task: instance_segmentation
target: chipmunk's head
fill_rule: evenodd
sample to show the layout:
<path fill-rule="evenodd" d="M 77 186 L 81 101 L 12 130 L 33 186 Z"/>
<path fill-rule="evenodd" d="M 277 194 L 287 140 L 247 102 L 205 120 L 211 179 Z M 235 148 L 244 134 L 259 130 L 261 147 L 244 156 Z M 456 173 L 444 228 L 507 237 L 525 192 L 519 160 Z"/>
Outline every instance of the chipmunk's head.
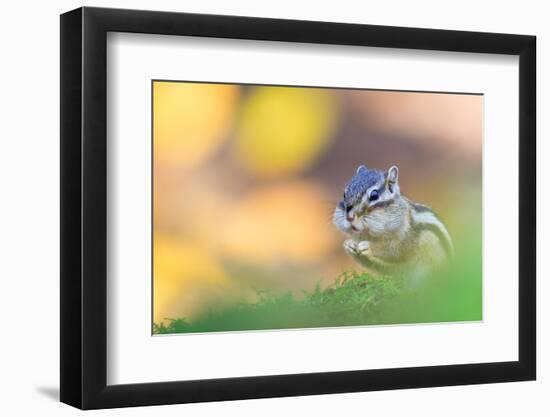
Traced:
<path fill-rule="evenodd" d="M 333 216 L 333 223 L 341 230 L 348 234 L 361 233 L 368 227 L 368 217 L 374 218 L 379 217 L 374 214 L 380 212 L 391 205 L 400 194 L 398 182 L 398 168 L 393 166 L 386 171 L 368 169 L 365 165 L 360 165 L 355 174 L 347 184 L 344 190 L 343 199 L 338 203 Z"/>

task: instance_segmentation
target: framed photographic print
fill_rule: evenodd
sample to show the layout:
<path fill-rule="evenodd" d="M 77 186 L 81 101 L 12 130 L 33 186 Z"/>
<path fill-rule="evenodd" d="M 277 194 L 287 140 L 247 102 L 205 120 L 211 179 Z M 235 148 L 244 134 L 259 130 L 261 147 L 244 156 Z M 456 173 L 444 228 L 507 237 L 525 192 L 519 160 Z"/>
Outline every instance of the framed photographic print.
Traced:
<path fill-rule="evenodd" d="M 61 15 L 61 401 L 84 409 L 532 380 L 536 375 L 535 37 L 528 36 L 225 16 L 93 8 L 81 8 Z"/>

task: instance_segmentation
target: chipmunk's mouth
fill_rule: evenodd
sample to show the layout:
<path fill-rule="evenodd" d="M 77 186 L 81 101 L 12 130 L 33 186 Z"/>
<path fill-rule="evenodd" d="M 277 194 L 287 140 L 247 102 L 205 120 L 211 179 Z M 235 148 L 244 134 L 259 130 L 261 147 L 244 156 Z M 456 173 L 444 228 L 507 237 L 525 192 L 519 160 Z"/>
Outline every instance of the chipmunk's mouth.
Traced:
<path fill-rule="evenodd" d="M 358 225 L 354 224 L 358 219 L 351 220 L 347 218 L 345 212 L 339 208 L 337 208 L 334 213 L 333 218 L 333 222 L 337 227 L 339 229 L 345 233 L 350 234 L 360 233 L 362 230 L 361 224 Z"/>

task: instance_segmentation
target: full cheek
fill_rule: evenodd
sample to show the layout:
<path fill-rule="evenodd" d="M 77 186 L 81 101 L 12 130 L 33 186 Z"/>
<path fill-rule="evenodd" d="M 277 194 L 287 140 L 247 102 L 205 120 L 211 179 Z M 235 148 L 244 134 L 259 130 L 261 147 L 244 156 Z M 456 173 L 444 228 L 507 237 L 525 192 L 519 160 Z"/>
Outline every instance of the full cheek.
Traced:
<path fill-rule="evenodd" d="M 367 217 L 367 226 L 369 233 L 376 237 L 383 235 L 385 231 L 385 222 L 382 215 L 375 212 L 368 216 Z"/>

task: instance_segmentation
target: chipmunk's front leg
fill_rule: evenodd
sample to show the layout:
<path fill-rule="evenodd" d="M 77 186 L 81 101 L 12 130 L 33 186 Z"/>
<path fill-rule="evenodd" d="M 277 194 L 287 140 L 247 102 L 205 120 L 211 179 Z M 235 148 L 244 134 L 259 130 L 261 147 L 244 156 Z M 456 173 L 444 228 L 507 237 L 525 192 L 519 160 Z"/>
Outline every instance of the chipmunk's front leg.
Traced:
<path fill-rule="evenodd" d="M 344 249 L 349 254 L 357 261 L 364 266 L 379 273 L 387 273 L 395 266 L 390 262 L 388 262 L 372 255 L 368 241 L 356 241 L 349 239 L 344 242 Z"/>

